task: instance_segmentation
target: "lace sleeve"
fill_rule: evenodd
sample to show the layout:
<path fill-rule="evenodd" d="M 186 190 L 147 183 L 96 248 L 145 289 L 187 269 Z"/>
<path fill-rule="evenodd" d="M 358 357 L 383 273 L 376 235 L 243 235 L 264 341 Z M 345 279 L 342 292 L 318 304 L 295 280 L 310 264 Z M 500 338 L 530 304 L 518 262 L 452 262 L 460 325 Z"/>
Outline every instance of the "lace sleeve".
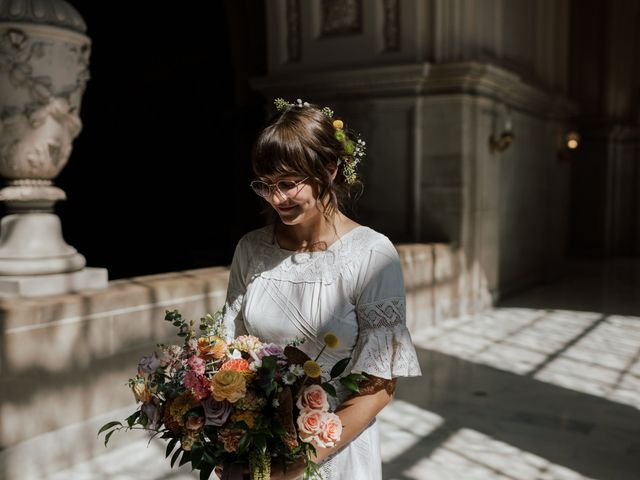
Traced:
<path fill-rule="evenodd" d="M 242 314 L 242 307 L 246 286 L 245 277 L 243 273 L 246 268 L 247 260 L 241 240 L 236 247 L 231 265 L 226 297 L 225 303 L 223 309 L 223 315 L 222 320 L 225 327 L 225 333 L 227 340 L 231 340 L 237 336 L 247 334 Z"/>
<path fill-rule="evenodd" d="M 358 284 L 360 288 L 356 303 L 359 333 L 353 354 L 354 362 L 352 368 L 352 372 L 365 373 L 382 378 L 389 379 L 400 376 L 419 376 L 421 372 L 410 334 L 406 326 L 406 313 L 404 286 L 399 258 L 391 242 L 387 240 L 372 250 L 366 263 L 359 277 Z"/>

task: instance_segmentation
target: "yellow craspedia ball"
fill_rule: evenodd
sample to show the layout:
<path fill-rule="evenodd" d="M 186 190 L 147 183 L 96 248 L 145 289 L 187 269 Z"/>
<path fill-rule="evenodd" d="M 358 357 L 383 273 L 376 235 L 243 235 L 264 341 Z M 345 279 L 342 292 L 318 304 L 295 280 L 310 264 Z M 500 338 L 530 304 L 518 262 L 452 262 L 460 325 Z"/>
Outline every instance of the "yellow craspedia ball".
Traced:
<path fill-rule="evenodd" d="M 338 337 L 333 333 L 327 333 L 324 337 L 324 341 L 327 346 L 328 347 L 333 349 L 338 347 L 340 343 Z"/>
<path fill-rule="evenodd" d="M 338 119 L 333 121 L 333 127 L 336 129 L 343 129 L 344 125 L 343 121 Z"/>
<path fill-rule="evenodd" d="M 321 369 L 320 365 L 316 362 L 312 360 L 307 360 L 303 365 L 303 369 L 305 373 L 308 377 L 315 378 L 320 377 L 321 373 Z"/>

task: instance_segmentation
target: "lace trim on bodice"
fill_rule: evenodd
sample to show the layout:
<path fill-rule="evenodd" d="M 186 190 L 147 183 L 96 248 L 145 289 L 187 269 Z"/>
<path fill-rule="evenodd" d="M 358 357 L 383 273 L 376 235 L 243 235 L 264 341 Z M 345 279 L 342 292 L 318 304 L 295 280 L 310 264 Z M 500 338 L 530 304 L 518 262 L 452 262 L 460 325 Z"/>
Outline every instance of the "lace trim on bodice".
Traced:
<path fill-rule="evenodd" d="M 258 236 L 252 244 L 251 259 L 251 268 L 252 276 L 295 283 L 318 283 L 329 284 L 333 283 L 346 272 L 351 272 L 358 260 L 358 252 L 367 251 L 365 247 L 372 244 L 372 229 L 360 226 L 349 232 L 323 252 L 292 252 L 279 248 L 274 240 L 272 226 L 261 229 L 256 232 Z"/>
<path fill-rule="evenodd" d="M 405 314 L 405 298 L 397 297 L 382 300 L 367 304 L 359 305 L 357 309 L 361 331 L 353 353 L 354 363 L 351 371 L 367 373 L 382 378 L 389 379 L 399 376 L 417 376 L 421 373 L 416 353 L 407 328 L 404 322 Z"/>

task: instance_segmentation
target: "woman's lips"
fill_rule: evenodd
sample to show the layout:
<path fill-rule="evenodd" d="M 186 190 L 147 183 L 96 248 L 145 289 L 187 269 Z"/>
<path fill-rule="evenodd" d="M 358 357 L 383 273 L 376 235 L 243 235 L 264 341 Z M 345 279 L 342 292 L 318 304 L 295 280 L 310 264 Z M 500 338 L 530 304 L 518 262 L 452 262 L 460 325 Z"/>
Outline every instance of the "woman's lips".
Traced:
<path fill-rule="evenodd" d="M 296 205 L 291 205 L 293 206 L 278 206 L 277 209 L 284 212 L 289 211 L 290 211 L 296 207 Z"/>

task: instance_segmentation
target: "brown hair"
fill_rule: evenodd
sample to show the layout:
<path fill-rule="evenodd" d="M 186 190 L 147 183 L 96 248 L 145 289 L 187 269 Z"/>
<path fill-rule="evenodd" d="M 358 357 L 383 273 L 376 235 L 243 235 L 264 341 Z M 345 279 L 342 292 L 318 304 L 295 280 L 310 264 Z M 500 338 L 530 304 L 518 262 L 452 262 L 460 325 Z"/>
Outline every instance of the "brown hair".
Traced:
<path fill-rule="evenodd" d="M 346 183 L 342 170 L 344 162 L 339 165 L 339 158 L 345 155 L 343 144 L 335 138 L 335 129 L 332 124 L 332 120 L 315 105 L 300 107 L 290 107 L 272 117 L 257 139 L 252 154 L 252 166 L 256 177 L 268 177 L 282 175 L 299 174 L 309 178 L 311 184 L 317 188 L 318 196 L 325 204 L 324 216 L 329 219 L 336 210 L 344 210 L 354 198 L 351 187 L 362 187 L 361 182 L 357 181 L 351 185 Z M 332 165 L 338 169 L 335 179 L 331 180 L 331 170 Z"/>

